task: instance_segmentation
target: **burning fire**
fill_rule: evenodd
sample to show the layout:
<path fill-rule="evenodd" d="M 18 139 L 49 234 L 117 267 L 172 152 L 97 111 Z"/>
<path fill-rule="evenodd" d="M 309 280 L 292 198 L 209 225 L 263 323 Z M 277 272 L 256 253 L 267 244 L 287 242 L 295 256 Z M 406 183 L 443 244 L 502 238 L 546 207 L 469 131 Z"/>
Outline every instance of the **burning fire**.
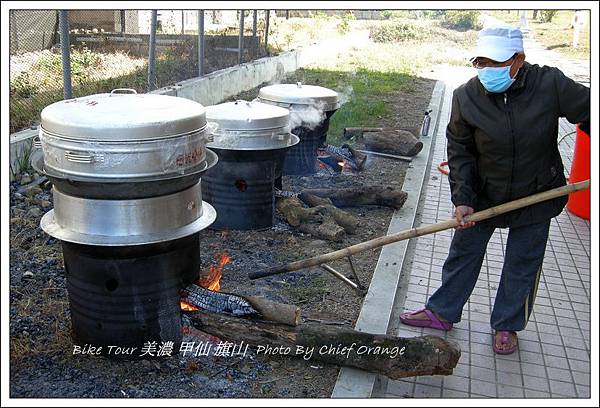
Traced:
<path fill-rule="evenodd" d="M 181 299 L 180 302 L 180 306 L 181 310 L 186 311 L 195 311 L 200 309 L 188 303 L 185 299 Z"/>
<path fill-rule="evenodd" d="M 226 264 L 230 263 L 231 259 L 227 254 L 223 253 L 217 255 L 217 265 L 211 265 L 210 270 L 208 275 L 197 282 L 198 285 L 210 290 L 215 291 L 220 291 L 220 282 L 222 275 L 223 268 Z"/>
<path fill-rule="evenodd" d="M 231 258 L 225 253 L 217 254 L 217 265 L 211 265 L 208 275 L 204 277 L 199 279 L 194 283 L 207 289 L 213 291 L 220 291 L 220 282 L 222 275 L 223 270 L 226 265 L 231 262 Z M 188 311 L 193 311 L 200 309 L 196 307 L 187 302 L 186 299 L 181 299 L 180 304 L 181 310 Z"/>

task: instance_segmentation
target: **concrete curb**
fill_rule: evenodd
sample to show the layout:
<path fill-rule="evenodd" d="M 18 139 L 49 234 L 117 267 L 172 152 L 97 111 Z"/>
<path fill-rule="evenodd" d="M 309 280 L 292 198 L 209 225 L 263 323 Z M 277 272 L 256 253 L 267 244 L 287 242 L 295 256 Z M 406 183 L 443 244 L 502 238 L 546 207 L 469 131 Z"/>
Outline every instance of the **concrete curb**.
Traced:
<path fill-rule="evenodd" d="M 11 171 L 19 172 L 16 168 L 18 160 L 27 150 L 32 148 L 32 139 L 38 135 L 39 131 L 37 125 L 36 127 L 20 131 L 9 135 L 9 149 L 10 175 L 11 181 L 15 174 Z"/>
<path fill-rule="evenodd" d="M 355 327 L 357 331 L 379 334 L 387 334 L 394 305 L 399 281 L 409 241 L 407 240 L 388 245 L 382 248 L 371 282 Z M 410 192 L 407 201 L 401 209 L 394 212 L 388 230 L 388 235 L 407 229 L 413 228 L 420 199 L 435 140 L 435 136 L 440 125 L 441 110 L 444 99 L 445 86 L 442 81 L 438 81 L 435 85 L 429 107 L 433 112 L 429 136 L 421 138 L 424 146 L 421 154 L 416 156 L 411 163 L 405 177 L 403 190 Z M 332 398 L 368 398 L 379 395 L 386 388 L 387 378 L 383 377 L 357 369 L 342 367 L 332 394 Z"/>

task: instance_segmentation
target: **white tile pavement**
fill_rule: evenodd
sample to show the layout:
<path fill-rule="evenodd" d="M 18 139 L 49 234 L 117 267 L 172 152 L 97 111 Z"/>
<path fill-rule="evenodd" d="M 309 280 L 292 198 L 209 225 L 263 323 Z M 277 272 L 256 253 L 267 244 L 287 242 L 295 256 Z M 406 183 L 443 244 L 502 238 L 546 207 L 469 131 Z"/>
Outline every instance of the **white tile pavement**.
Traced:
<path fill-rule="evenodd" d="M 397 332 L 398 336 L 440 335 L 461 345 L 462 356 L 452 376 L 417 377 L 388 382 L 386 397 L 447 398 L 534 398 L 565 397 L 590 398 L 590 224 L 565 210 L 559 216 L 553 219 L 534 311 L 525 330 L 519 333 L 519 348 L 516 353 L 506 356 L 496 355 L 491 348 L 492 332 L 489 320 L 502 266 L 504 246 L 509 230 L 498 229 L 490 241 L 478 283 L 464 310 L 462 321 L 450 332 L 416 328 L 399 324 Z M 418 238 L 413 246 L 414 261 L 406 265 L 403 274 L 408 274 L 406 297 L 398 300 L 396 306 L 399 310 L 412 310 L 423 307 L 426 299 L 441 283 L 441 269 L 449 248 L 452 231 L 445 231 L 433 235 Z M 437 164 L 445 160 L 446 145 L 445 126 L 439 126 L 428 181 L 423 193 L 426 199 L 422 209 L 421 224 L 435 223 L 452 217 L 452 209 L 447 178 L 437 171 Z M 574 125 L 561 119 L 559 129 L 559 138 L 567 134 L 560 146 L 566 171 L 570 169 L 574 146 Z M 448 121 L 452 89 L 447 90 L 441 116 Z"/>

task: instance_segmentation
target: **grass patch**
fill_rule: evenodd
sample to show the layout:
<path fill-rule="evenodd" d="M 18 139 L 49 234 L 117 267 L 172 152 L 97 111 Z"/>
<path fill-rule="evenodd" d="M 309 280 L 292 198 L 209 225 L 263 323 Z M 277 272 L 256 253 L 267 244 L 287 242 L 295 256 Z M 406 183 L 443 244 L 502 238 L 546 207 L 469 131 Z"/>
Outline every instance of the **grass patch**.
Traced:
<path fill-rule="evenodd" d="M 21 150 L 17 156 L 14 168 L 11 162 L 10 167 L 10 171 L 11 179 L 15 177 L 19 174 L 26 173 L 24 172 L 30 173 L 33 169 L 30 162 L 33 147 L 30 145 L 25 145 Z"/>
<path fill-rule="evenodd" d="M 322 296 L 326 291 L 325 284 L 325 280 L 321 277 L 317 277 L 311 280 L 307 284 L 307 286 L 303 286 L 303 282 L 296 283 L 291 285 L 285 290 L 287 295 L 294 301 L 304 301 L 316 298 Z"/>
<path fill-rule="evenodd" d="M 16 310 L 18 316 L 29 316 L 31 330 L 35 329 L 51 335 L 44 336 L 22 333 L 11 335 L 10 348 L 10 358 L 13 366 L 26 361 L 34 355 L 44 354 L 68 356 L 72 346 L 72 342 L 70 334 L 70 321 L 66 289 L 57 288 L 51 279 L 42 290 L 30 290 L 26 288 L 20 299 L 14 302 L 13 306 Z M 43 342 L 39 339 L 48 339 Z"/>
<path fill-rule="evenodd" d="M 293 75 L 286 77 L 287 82 L 301 82 L 325 87 L 336 90 L 340 95 L 344 103 L 331 119 L 328 134 L 328 142 L 337 145 L 344 143 L 342 136 L 344 127 L 359 126 L 373 126 L 380 125 L 392 112 L 392 106 L 386 102 L 386 95 L 399 91 L 410 92 L 414 90 L 412 82 L 413 76 L 403 72 L 383 72 L 375 71 L 364 68 L 359 68 L 355 71 L 336 71 L 318 68 L 298 69 Z"/>
<path fill-rule="evenodd" d="M 462 65 L 469 65 L 465 56 L 466 50 L 474 45 L 477 32 L 473 30 L 462 32 L 441 27 L 439 22 L 434 20 L 426 20 L 418 23 L 425 27 L 420 32 L 429 33 L 422 38 L 396 43 L 371 43 L 361 48 L 354 47 L 337 58 L 324 59 L 299 70 L 285 78 L 287 83 L 299 82 L 322 86 L 336 90 L 340 95 L 344 103 L 331 119 L 328 134 L 328 143 L 339 145 L 346 142 L 342 137 L 344 127 L 363 126 L 367 127 L 386 126 L 395 114 L 392 95 L 400 93 L 410 94 L 415 91 L 416 78 L 423 69 L 439 63 Z"/>

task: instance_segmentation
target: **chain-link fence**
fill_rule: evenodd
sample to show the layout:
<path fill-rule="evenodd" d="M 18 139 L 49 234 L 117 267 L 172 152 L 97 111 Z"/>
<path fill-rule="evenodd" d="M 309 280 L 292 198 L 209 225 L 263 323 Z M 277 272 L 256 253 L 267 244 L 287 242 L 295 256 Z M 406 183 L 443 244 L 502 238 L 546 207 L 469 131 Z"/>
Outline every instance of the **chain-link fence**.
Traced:
<path fill-rule="evenodd" d="M 140 92 L 176 84 L 182 81 L 267 55 L 268 10 L 156 10 L 156 37 L 151 34 L 153 10 L 69 10 L 66 14 L 68 18 L 68 34 L 70 70 L 72 93 L 67 92 L 66 98 L 111 91 L 116 88 L 132 88 Z M 47 105 L 65 98 L 64 75 L 62 60 L 59 10 L 10 10 L 10 131 L 14 132 L 38 123 L 41 110 Z M 155 44 L 154 60 L 149 74 L 150 43 Z M 240 28 L 244 34 L 240 37 Z"/>

